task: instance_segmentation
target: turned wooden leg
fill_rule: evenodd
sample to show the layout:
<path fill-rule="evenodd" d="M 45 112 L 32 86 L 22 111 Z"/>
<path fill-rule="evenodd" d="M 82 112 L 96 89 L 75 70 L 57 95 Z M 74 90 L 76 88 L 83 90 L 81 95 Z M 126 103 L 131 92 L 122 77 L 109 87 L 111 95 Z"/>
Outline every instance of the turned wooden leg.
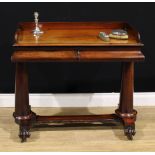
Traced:
<path fill-rule="evenodd" d="M 15 84 L 15 111 L 13 115 L 17 124 L 19 124 L 19 137 L 21 138 L 22 142 L 26 141 L 26 138 L 30 136 L 29 129 L 30 131 L 30 123 L 34 115 L 35 114 L 31 112 L 31 109 L 29 103 L 29 99 L 28 82 L 28 76 L 25 64 L 23 63 L 17 63 L 16 66 Z"/>
<path fill-rule="evenodd" d="M 134 62 L 124 62 L 122 65 L 122 75 L 121 84 L 120 101 L 119 106 L 117 110 L 116 109 L 116 114 L 121 118 L 122 118 L 124 125 L 124 130 L 125 134 L 128 138 L 132 140 L 132 136 L 135 135 L 135 126 L 136 114 L 137 114 L 136 110 L 133 109 L 133 101 L 134 83 Z"/>

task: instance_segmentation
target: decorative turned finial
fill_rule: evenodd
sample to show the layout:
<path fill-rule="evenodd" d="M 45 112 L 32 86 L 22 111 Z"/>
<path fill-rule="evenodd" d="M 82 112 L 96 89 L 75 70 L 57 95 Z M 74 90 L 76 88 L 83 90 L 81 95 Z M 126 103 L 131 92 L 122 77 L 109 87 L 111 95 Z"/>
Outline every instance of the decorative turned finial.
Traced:
<path fill-rule="evenodd" d="M 40 30 L 38 22 L 39 21 L 38 16 L 39 18 L 39 13 L 38 12 L 34 12 L 34 17 L 35 25 L 35 29 L 33 31 L 34 36 L 37 36 L 43 33 L 44 32 Z"/>

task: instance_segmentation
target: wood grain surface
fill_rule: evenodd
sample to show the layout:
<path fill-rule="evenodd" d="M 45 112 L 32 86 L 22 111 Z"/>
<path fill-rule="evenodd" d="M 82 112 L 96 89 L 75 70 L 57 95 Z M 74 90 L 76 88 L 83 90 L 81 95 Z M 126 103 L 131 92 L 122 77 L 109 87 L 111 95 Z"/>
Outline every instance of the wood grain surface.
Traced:
<path fill-rule="evenodd" d="M 15 42 L 14 46 L 110 46 L 141 46 L 143 45 L 140 41 L 138 37 L 138 32 L 137 32 L 126 23 L 120 22 L 41 22 L 40 24 L 40 28 L 44 33 L 38 38 L 34 37 L 33 35 L 33 31 L 35 27 L 34 23 L 32 22 L 24 22 L 19 24 L 19 28 L 16 32 L 15 38 L 16 42 Z M 127 30 L 129 38 L 128 40 L 122 40 L 110 39 L 110 42 L 105 42 L 99 38 L 99 32 L 105 32 L 108 34 L 114 29 L 119 29 L 121 28 Z"/>
<path fill-rule="evenodd" d="M 41 62 L 48 61 L 77 61 L 75 60 L 82 61 L 137 61 L 144 60 L 144 55 L 139 51 L 122 51 L 118 52 L 112 51 L 106 51 L 102 52 L 98 51 L 84 51 L 80 52 L 71 50 L 72 51 L 18 51 L 13 53 L 12 58 L 11 58 L 13 62 L 33 62 L 37 61 Z"/>

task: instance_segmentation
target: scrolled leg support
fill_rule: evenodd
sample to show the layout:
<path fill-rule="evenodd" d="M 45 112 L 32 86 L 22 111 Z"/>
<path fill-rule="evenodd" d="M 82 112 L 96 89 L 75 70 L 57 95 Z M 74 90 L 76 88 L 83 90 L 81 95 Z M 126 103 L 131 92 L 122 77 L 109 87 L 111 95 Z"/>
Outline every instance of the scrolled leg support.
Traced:
<path fill-rule="evenodd" d="M 117 116 L 121 118 L 122 120 L 122 122 L 124 126 L 124 133 L 130 141 L 131 140 L 132 140 L 134 135 L 136 134 L 135 128 L 135 124 L 137 112 L 136 110 L 133 110 L 133 113 L 123 113 L 119 112 L 118 108 L 115 112 L 116 112 Z"/>
<path fill-rule="evenodd" d="M 21 138 L 21 142 L 26 142 L 27 138 L 31 137 L 30 136 L 30 127 L 29 126 L 21 125 L 19 127 L 19 137 Z"/>
<path fill-rule="evenodd" d="M 130 125 L 124 126 L 124 132 L 127 137 L 129 140 L 133 140 L 133 137 L 136 133 L 135 128 L 135 124 Z"/>
<path fill-rule="evenodd" d="M 30 115 L 24 116 L 15 116 L 15 112 L 13 115 L 15 119 L 15 121 L 18 125 L 19 123 L 19 136 L 21 140 L 21 142 L 26 142 L 27 138 L 31 137 L 30 136 L 30 129 L 32 125 L 32 124 L 36 122 L 36 114 L 33 112 L 31 112 Z"/>

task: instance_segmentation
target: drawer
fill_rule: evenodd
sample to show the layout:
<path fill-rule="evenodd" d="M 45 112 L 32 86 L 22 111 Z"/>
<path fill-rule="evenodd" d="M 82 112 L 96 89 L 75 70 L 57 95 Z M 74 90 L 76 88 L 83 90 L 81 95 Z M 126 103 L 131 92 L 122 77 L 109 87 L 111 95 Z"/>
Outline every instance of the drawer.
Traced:
<path fill-rule="evenodd" d="M 144 59 L 144 55 L 140 52 L 142 51 L 82 51 L 81 53 L 80 51 L 80 56 L 79 56 L 81 61 L 139 61 Z"/>
<path fill-rule="evenodd" d="M 18 51 L 14 52 L 11 58 L 12 61 L 15 62 L 27 62 L 40 61 L 38 62 L 43 61 L 65 61 L 63 60 L 68 61 L 73 61 L 77 60 L 76 54 L 75 51 Z"/>
<path fill-rule="evenodd" d="M 11 58 L 13 62 L 26 62 L 31 61 L 29 62 L 38 61 L 139 61 L 144 59 L 144 55 L 140 52 L 142 51 L 88 51 L 72 50 L 69 50 L 65 51 L 18 51 L 14 52 Z"/>

